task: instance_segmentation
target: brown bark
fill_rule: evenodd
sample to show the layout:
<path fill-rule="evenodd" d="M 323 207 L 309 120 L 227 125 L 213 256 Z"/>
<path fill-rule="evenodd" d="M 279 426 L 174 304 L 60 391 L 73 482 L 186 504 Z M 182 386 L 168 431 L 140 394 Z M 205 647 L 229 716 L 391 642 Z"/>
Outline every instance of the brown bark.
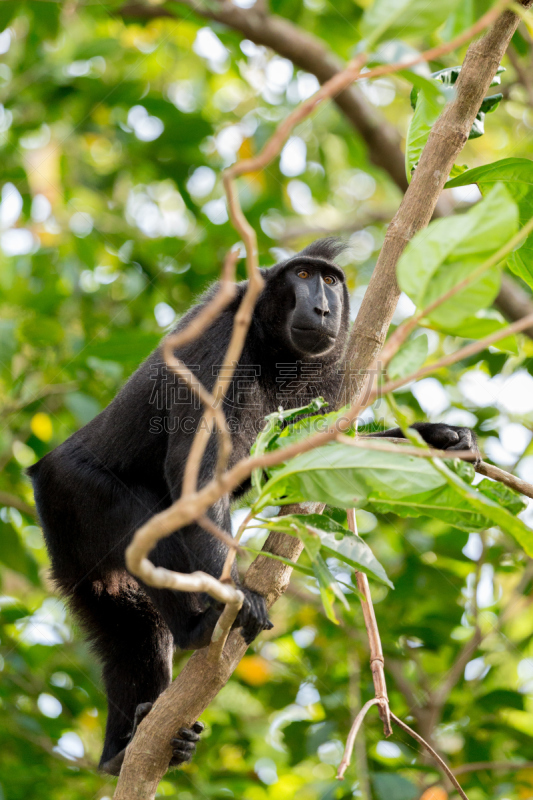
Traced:
<path fill-rule="evenodd" d="M 359 396 L 367 380 L 365 372 L 377 357 L 384 343 L 400 292 L 396 279 L 396 266 L 405 247 L 415 234 L 429 224 L 436 204 L 456 158 L 466 143 L 472 124 L 519 21 L 519 16 L 506 10 L 482 38 L 472 43 L 468 49 L 457 84 L 455 100 L 445 107 L 431 132 L 410 185 L 394 218 L 389 226 L 381 252 L 351 334 L 346 357 L 348 363 L 358 365 L 358 373 L 347 370 L 342 397 Z M 532 0 L 522 0 L 523 7 L 530 7 Z"/>

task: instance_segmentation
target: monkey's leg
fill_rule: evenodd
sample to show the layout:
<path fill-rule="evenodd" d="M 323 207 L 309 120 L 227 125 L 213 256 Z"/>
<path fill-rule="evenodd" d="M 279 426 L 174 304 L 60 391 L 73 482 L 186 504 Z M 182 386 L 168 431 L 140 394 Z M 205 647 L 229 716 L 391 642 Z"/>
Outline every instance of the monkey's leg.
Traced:
<path fill-rule="evenodd" d="M 131 577 L 124 573 L 121 580 L 104 583 L 100 581 L 78 587 L 72 599 L 73 608 L 84 625 L 103 664 L 103 676 L 108 702 L 108 713 L 104 746 L 99 767 L 110 774 L 119 774 L 125 750 L 135 726 L 135 717 L 138 707 L 143 704 L 151 705 L 171 681 L 173 642 L 171 634 L 161 617 L 143 590 Z"/>

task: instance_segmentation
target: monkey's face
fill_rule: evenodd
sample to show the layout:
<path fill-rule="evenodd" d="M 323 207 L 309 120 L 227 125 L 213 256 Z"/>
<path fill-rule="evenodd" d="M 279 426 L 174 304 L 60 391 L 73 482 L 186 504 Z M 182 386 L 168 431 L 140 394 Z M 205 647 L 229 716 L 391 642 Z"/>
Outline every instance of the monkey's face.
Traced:
<path fill-rule="evenodd" d="M 314 262 L 310 259 L 303 259 L 299 262 L 295 258 L 295 263 L 286 271 L 284 276 L 288 290 L 293 299 L 287 322 L 287 334 L 291 344 L 295 350 L 303 355 L 319 355 L 327 353 L 334 347 L 340 332 L 343 316 L 343 305 L 345 293 L 343 272 L 338 267 L 319 261 Z"/>

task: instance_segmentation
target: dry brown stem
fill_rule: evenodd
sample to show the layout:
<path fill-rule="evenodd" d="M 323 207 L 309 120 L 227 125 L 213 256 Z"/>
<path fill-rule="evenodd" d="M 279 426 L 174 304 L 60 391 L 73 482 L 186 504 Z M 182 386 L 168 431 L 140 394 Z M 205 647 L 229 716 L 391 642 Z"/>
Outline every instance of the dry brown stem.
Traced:
<path fill-rule="evenodd" d="M 371 597 L 368 579 L 365 573 L 357 571 L 355 573 L 358 589 L 362 597 L 361 604 L 365 626 L 369 643 L 370 655 L 370 663 L 376 698 L 378 702 L 380 715 L 384 729 L 384 735 L 388 737 L 393 733 L 390 722 L 387 690 L 384 672 L 384 657 L 377 622 Z M 354 533 L 358 533 L 354 509 L 348 509 L 347 516 L 349 529 Z"/>
<path fill-rule="evenodd" d="M 495 466 L 482 461 L 482 462 L 475 467 L 476 471 L 481 474 L 496 481 L 503 483 L 518 492 L 528 497 L 533 498 L 533 485 Z"/>
<path fill-rule="evenodd" d="M 380 704 L 381 701 L 375 696 L 364 704 L 354 719 L 353 723 L 347 738 L 343 757 L 339 765 L 336 777 L 338 780 L 342 780 L 347 769 L 351 762 L 351 755 L 355 745 L 357 734 L 366 715 L 370 708 L 374 705 Z"/>
<path fill-rule="evenodd" d="M 431 746 L 428 742 L 395 715 L 391 711 L 390 714 L 391 718 L 395 724 L 407 733 L 413 738 L 429 752 L 439 766 L 441 770 L 445 773 L 459 793 L 463 800 L 468 800 L 467 796 L 461 787 L 453 773 L 448 766 L 440 756 Z"/>

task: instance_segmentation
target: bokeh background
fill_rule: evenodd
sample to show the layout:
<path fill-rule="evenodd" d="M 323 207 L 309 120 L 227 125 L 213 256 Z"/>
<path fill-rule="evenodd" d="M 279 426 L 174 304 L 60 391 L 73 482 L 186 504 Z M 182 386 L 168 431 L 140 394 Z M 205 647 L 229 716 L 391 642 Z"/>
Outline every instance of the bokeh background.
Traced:
<path fill-rule="evenodd" d="M 256 153 L 291 109 L 318 89 L 317 79 L 271 51 L 177 3 L 165 3 L 165 13 L 128 14 L 119 2 L 0 2 L 0 798 L 7 800 L 101 800 L 113 796 L 113 781 L 96 773 L 106 715 L 97 663 L 47 577 L 48 562 L 25 469 L 99 412 L 175 321 L 218 274 L 225 253 L 238 239 L 229 222 L 219 172 L 238 158 Z M 453 766 L 475 765 L 460 777 L 471 800 L 515 800 L 533 797 L 533 570 L 514 542 L 494 528 L 482 536 L 454 529 L 436 520 L 406 519 L 360 511 L 359 527 L 395 584 L 395 591 L 373 584 L 373 595 L 386 654 L 392 709 L 431 739 Z M 164 779 L 157 796 L 188 800 L 199 798 L 286 799 L 445 800 L 449 795 L 439 775 L 413 741 L 398 733 L 386 743 L 376 714 L 370 714 L 358 740 L 354 762 L 342 784 L 333 779 L 354 710 L 373 694 L 361 612 L 354 594 L 339 626 L 325 619 L 313 580 L 298 576 L 273 611 L 275 629 L 253 645 L 232 680 L 203 715 L 208 728 L 194 763 Z M 340 261 L 347 273 L 354 317 L 401 193 L 387 172 L 371 163 L 366 145 L 334 104 L 327 104 L 296 129 L 279 156 L 264 172 L 247 176 L 238 183 L 242 205 L 259 238 L 261 263 L 266 266 L 327 232 L 343 235 L 350 245 Z M 533 481 L 533 342 L 520 337 L 518 352 L 486 351 L 397 395 L 412 417 L 474 426 L 489 459 Z M 530 157 L 533 128 L 533 70 L 528 29 L 523 24 L 504 63 L 502 104 L 486 121 L 486 135 L 467 144 L 461 162 L 472 167 L 510 156 Z M 270 10 L 317 36 L 343 60 L 354 53 L 364 1 L 272 0 Z M 404 139 L 411 114 L 409 82 L 399 76 L 359 84 L 363 102 Z M 459 13 L 476 17 L 489 5 L 471 0 L 438 31 L 405 33 L 410 45 L 421 50 L 452 36 Z M 474 186 L 444 192 L 447 207 L 459 213 L 480 197 Z M 448 337 L 427 330 L 432 355 L 446 353 L 455 343 Z M 431 64 L 433 70 L 460 63 L 464 50 Z M 378 405 L 365 418 L 392 422 L 384 406 Z M 402 296 L 394 323 L 411 313 L 410 301 Z"/>

